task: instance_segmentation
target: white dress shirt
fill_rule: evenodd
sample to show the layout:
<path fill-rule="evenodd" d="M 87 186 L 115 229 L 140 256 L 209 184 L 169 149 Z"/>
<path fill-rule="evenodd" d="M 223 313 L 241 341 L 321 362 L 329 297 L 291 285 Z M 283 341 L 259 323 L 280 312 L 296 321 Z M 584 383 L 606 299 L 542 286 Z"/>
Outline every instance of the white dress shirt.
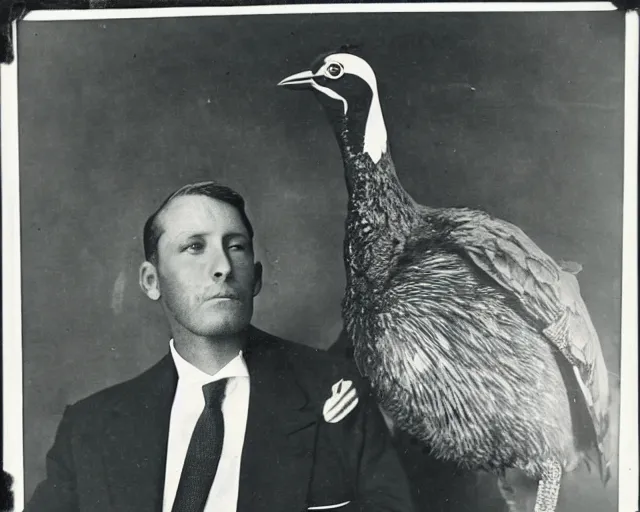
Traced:
<path fill-rule="evenodd" d="M 202 388 L 205 384 L 225 378 L 229 378 L 222 403 L 222 410 L 224 421 L 224 437 L 222 451 L 217 472 L 204 511 L 209 512 L 236 512 L 238 495 L 241 457 L 247 421 L 250 388 L 249 383 L 249 373 L 241 352 L 213 376 L 206 374 L 192 365 L 178 354 L 171 339 L 170 349 L 178 374 L 178 384 L 171 411 L 163 501 L 163 512 L 171 512 L 184 462 L 193 431 L 205 404 Z"/>

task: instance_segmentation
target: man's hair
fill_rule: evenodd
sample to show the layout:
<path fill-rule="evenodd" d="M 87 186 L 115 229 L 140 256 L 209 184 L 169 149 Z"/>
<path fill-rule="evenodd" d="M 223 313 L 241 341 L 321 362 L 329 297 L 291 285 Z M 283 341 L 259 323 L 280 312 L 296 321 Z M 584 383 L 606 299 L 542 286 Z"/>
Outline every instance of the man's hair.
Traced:
<path fill-rule="evenodd" d="M 245 225 L 251 239 L 254 235 L 253 228 L 245 211 L 245 200 L 239 193 L 228 187 L 212 181 L 198 183 L 185 185 L 167 197 L 153 214 L 149 217 L 145 223 L 143 231 L 143 240 L 145 259 L 150 262 L 156 264 L 158 257 L 158 241 L 162 233 L 161 227 L 159 226 L 158 217 L 163 210 L 176 198 L 186 196 L 204 196 L 227 203 L 235 208 L 240 214 L 242 220 Z"/>

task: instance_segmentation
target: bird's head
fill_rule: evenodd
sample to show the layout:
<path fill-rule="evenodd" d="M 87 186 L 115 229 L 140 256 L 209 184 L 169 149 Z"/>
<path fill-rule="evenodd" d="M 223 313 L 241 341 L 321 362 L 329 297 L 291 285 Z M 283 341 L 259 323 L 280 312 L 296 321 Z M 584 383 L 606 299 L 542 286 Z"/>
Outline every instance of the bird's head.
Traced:
<path fill-rule="evenodd" d="M 319 56 L 307 70 L 292 75 L 282 80 L 278 85 L 289 89 L 313 91 L 326 110 L 342 144 L 350 145 L 350 151 L 368 153 L 375 163 L 379 160 L 382 154 L 386 151 L 387 135 L 381 110 L 375 73 L 369 64 L 363 59 L 344 50 Z"/>
<path fill-rule="evenodd" d="M 297 73 L 282 80 L 278 85 L 287 88 L 297 90 L 311 90 L 316 92 L 320 101 L 324 106 L 338 115 L 347 116 L 356 109 L 368 111 L 371 101 L 377 94 L 376 78 L 373 70 L 365 60 L 353 54 L 344 52 L 325 54 L 317 58 L 312 64 L 308 70 Z"/>

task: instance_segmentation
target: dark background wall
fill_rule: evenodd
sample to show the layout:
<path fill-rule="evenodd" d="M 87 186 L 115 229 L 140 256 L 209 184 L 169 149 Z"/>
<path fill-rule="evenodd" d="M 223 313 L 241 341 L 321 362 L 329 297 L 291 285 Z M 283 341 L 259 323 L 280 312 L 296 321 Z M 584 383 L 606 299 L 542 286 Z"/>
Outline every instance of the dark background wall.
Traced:
<path fill-rule="evenodd" d="M 580 284 L 602 341 L 614 389 L 618 388 L 620 326 L 623 93 L 623 14 L 607 13 L 254 16 L 180 19 L 21 23 L 19 31 L 24 360 L 24 432 L 27 499 L 44 473 L 44 459 L 65 405 L 139 373 L 166 353 L 169 333 L 159 309 L 143 297 L 137 286 L 137 268 L 141 260 L 141 228 L 146 217 L 170 191 L 187 182 L 216 178 L 246 194 L 266 272 L 265 287 L 257 302 L 255 325 L 287 338 L 324 348 L 331 346 L 340 331 L 340 302 L 344 285 L 341 249 L 346 201 L 340 158 L 328 124 L 311 95 L 282 91 L 274 85 L 284 76 L 303 69 L 318 53 L 348 43 L 357 43 L 378 74 L 383 105 L 400 179 L 418 201 L 436 206 L 462 205 L 481 208 L 521 226 L 550 255 L 583 263 Z M 616 510 L 616 477 L 606 493 L 593 477 L 580 472 L 568 478 L 561 499 L 561 511 Z M 423 479 L 417 460 L 414 479 Z"/>

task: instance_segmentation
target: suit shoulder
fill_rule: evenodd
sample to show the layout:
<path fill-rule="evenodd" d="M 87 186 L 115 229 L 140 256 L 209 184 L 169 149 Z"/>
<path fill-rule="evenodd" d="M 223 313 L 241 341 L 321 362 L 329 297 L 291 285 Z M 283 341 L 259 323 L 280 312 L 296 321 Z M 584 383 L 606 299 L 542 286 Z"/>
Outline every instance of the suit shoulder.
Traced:
<path fill-rule="evenodd" d="M 364 391 L 366 384 L 353 361 L 342 356 L 297 342 L 276 338 L 273 343 L 281 352 L 282 356 L 286 358 L 301 384 L 309 390 L 321 390 L 325 393 L 334 384 L 340 380 L 350 380 L 359 388 Z"/>
<path fill-rule="evenodd" d="M 336 368 L 345 371 L 353 371 L 357 372 L 357 369 L 352 361 L 333 352 L 313 347 L 300 342 L 287 340 L 271 335 L 269 335 L 271 346 L 275 349 L 280 351 L 283 356 L 290 360 L 291 364 L 295 367 L 310 369 L 316 368 L 319 372 L 330 371 Z"/>
<path fill-rule="evenodd" d="M 87 396 L 70 405 L 68 409 L 69 413 L 73 416 L 101 416 L 102 414 L 131 401 L 132 397 L 144 391 L 145 387 L 153 384 L 154 375 L 167 366 L 167 356 L 160 361 L 141 373 L 122 382 L 112 385 Z"/>

